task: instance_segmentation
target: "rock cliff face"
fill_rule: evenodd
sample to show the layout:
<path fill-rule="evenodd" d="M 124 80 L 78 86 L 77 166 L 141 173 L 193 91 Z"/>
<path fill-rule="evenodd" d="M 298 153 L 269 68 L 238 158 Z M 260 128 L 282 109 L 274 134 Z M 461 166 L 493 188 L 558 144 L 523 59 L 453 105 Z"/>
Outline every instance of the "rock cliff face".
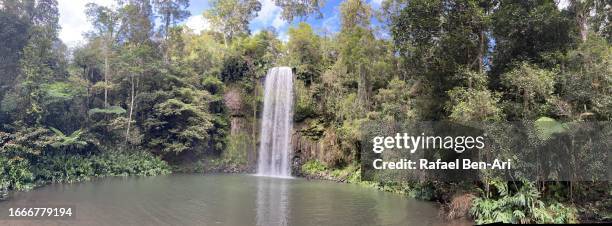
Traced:
<path fill-rule="evenodd" d="M 293 158 L 292 161 L 292 175 L 301 175 L 301 166 L 309 160 L 314 159 L 318 159 L 318 157 L 323 155 L 322 150 L 323 150 L 321 142 L 312 139 L 303 135 L 303 133 L 295 127 L 303 127 L 303 124 L 294 124 L 294 131 L 292 134 L 291 138 Z"/>
<path fill-rule="evenodd" d="M 245 130 L 246 124 L 244 104 L 242 103 L 243 99 L 239 90 L 234 88 L 229 88 L 224 95 L 224 102 L 229 111 L 230 119 L 230 135 L 236 135 L 241 132 L 248 132 Z"/>
<path fill-rule="evenodd" d="M 299 160 L 304 162 L 311 159 L 317 159 L 322 158 L 325 154 L 323 151 L 323 145 L 320 139 L 314 139 L 305 135 L 303 131 L 307 126 L 302 123 L 294 125 L 294 131 L 291 137 L 292 146 L 294 158 L 299 158 Z"/>
<path fill-rule="evenodd" d="M 294 131 L 291 140 L 292 144 L 294 173 L 298 172 L 299 168 L 304 163 L 309 160 L 317 160 L 329 166 L 335 166 L 350 161 L 350 153 L 347 153 L 342 149 L 335 131 L 317 124 L 310 120 L 304 122 L 294 124 Z"/>
<path fill-rule="evenodd" d="M 252 172 L 252 170 L 256 164 L 256 159 L 257 153 L 256 142 L 253 138 L 256 132 L 253 127 L 257 125 L 257 123 L 253 124 L 253 117 L 248 113 L 253 110 L 248 108 L 244 102 L 243 94 L 239 88 L 233 87 L 229 87 L 224 94 L 224 102 L 229 111 L 230 123 L 229 139 L 231 144 L 232 143 L 236 145 L 230 145 L 230 148 L 239 148 L 242 150 L 231 150 L 234 152 L 241 152 L 240 156 L 246 156 L 246 166 L 242 166 Z"/>

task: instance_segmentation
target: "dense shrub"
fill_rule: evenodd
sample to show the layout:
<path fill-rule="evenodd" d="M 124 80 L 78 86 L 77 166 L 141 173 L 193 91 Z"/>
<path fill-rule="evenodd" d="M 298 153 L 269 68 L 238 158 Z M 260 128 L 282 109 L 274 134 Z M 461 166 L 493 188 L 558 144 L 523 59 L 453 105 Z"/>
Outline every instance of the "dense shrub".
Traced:
<path fill-rule="evenodd" d="M 336 169 L 331 172 L 331 176 L 335 178 L 340 178 L 340 179 L 349 183 L 357 183 L 361 182 L 361 171 L 359 166 L 357 165 L 350 165 L 348 166 L 340 169 Z"/>
<path fill-rule="evenodd" d="M 32 164 L 26 159 L 18 158 L 9 159 L 0 155 L 0 188 L 7 188 L 15 190 L 26 190 L 32 188 L 37 183 L 41 184 L 50 183 L 60 183 L 64 182 L 69 183 L 86 180 L 96 177 L 109 176 L 129 176 L 133 175 L 142 176 L 152 176 L 170 173 L 170 169 L 166 162 L 155 156 L 150 153 L 139 151 L 133 152 L 106 152 L 99 154 L 87 156 L 83 155 L 44 155 L 38 156 Z"/>
<path fill-rule="evenodd" d="M 27 159 L 17 158 L 9 159 L 5 157 L 0 155 L 0 190 L 6 188 L 17 190 L 27 190 L 33 187 L 33 174 L 30 170 L 30 165 Z"/>
<path fill-rule="evenodd" d="M 95 176 L 126 176 L 131 175 L 146 176 L 150 176 L 166 174 L 170 172 L 170 169 L 166 162 L 155 156 L 147 152 L 138 151 L 136 152 L 107 152 L 92 157 L 92 164 L 95 170 Z"/>
<path fill-rule="evenodd" d="M 511 190 L 506 181 L 495 181 L 491 183 L 495 191 L 492 193 L 483 191 L 483 196 L 475 198 L 470 212 L 474 217 L 477 224 L 484 224 L 501 222 L 508 223 L 576 223 L 576 209 L 570 206 L 566 206 L 560 203 L 556 202 L 546 205 L 540 198 L 540 193 L 533 183 L 526 182 L 520 183 L 519 187 Z"/>
<path fill-rule="evenodd" d="M 307 174 L 317 174 L 325 171 L 327 168 L 324 164 L 317 160 L 310 160 L 308 161 L 302 165 L 302 172 L 303 172 Z"/>
<path fill-rule="evenodd" d="M 79 155 L 69 155 L 65 156 L 59 155 L 53 156 L 42 156 L 37 164 L 33 167 L 36 177 L 36 179 L 43 183 L 48 182 L 54 183 L 67 182 L 69 183 L 78 181 L 87 180 L 92 176 L 93 176 L 94 170 L 90 159 Z"/>

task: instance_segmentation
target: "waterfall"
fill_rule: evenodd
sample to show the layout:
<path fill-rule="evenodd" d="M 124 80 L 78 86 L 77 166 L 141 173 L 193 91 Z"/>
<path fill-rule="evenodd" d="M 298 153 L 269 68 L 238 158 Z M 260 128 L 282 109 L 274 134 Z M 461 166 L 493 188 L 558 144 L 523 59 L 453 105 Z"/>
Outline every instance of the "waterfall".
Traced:
<path fill-rule="evenodd" d="M 290 166 L 291 143 L 290 141 L 292 128 L 293 106 L 293 75 L 290 67 L 274 67 L 268 71 L 265 79 L 264 92 L 264 105 L 261 128 L 258 164 L 257 174 L 265 176 L 282 177 L 290 177 L 291 173 Z"/>

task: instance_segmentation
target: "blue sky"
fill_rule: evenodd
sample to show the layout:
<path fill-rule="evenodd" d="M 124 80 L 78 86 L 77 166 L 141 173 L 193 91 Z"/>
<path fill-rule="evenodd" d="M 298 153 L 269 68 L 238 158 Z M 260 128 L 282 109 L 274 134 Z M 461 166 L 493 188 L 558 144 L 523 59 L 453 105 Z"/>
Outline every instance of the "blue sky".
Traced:
<path fill-rule="evenodd" d="M 258 13 L 258 17 L 251 22 L 250 27 L 251 31 L 255 33 L 268 27 L 273 27 L 277 30 L 280 39 L 287 40 L 287 31 L 289 27 L 294 26 L 299 22 L 297 19 L 291 23 L 282 20 L 280 16 L 281 10 L 280 8 L 274 5 L 274 0 L 259 0 L 262 4 L 262 10 Z M 305 22 L 309 23 L 318 34 L 331 34 L 337 32 L 340 26 L 339 7 L 341 0 L 326 0 L 324 6 L 321 10 L 323 17 L 317 19 L 314 15 L 309 17 Z M 209 5 L 207 0 L 201 0 L 197 1 L 192 1 L 189 8 L 192 15 L 185 23 L 196 30 L 207 29 L 209 25 L 201 18 L 199 18 Z M 379 8 L 382 0 L 368 0 L 367 2 L 374 8 Z"/>
<path fill-rule="evenodd" d="M 91 25 L 87 20 L 84 10 L 87 3 L 92 2 L 97 4 L 111 7 L 115 5 L 116 0 L 58 0 L 60 16 L 59 23 L 62 28 L 59 35 L 60 39 L 71 48 L 84 42 L 83 34 L 91 29 Z M 287 33 L 289 26 L 294 26 L 298 22 L 288 23 L 280 18 L 281 9 L 273 4 L 274 0 L 259 0 L 262 4 L 262 9 L 259 13 L 258 17 L 253 20 L 250 25 L 251 31 L 254 33 L 271 26 L 276 28 L 280 39 L 286 41 L 288 38 Z M 315 18 L 311 17 L 306 20 L 313 28 L 316 32 L 322 35 L 329 35 L 338 31 L 340 26 L 339 4 L 343 1 L 339 0 L 325 0 L 325 5 L 321 10 L 323 14 L 323 18 Z M 202 13 L 209 8 L 207 0 L 191 0 L 189 8 L 192 16 L 182 23 L 197 31 L 210 29 L 210 24 L 202 18 Z M 375 9 L 379 9 L 383 0 L 365 0 Z M 377 29 L 376 35 L 380 38 L 389 38 L 388 32 L 383 29 Z M 568 0 L 558 0 L 558 7 L 562 9 L 568 6 Z M 381 24 L 375 19 L 371 21 L 376 26 Z"/>
<path fill-rule="evenodd" d="M 83 0 L 79 1 L 69 0 L 59 0 L 60 22 L 62 29 L 59 36 L 67 45 L 72 47 L 84 42 L 83 33 L 91 30 L 91 26 L 86 17 L 84 12 L 86 4 L 90 2 L 111 7 L 115 5 L 115 0 Z M 298 23 L 298 20 L 291 23 L 284 21 L 280 18 L 281 8 L 274 6 L 274 0 L 259 0 L 262 4 L 262 9 L 254 20 L 250 23 L 250 28 L 253 33 L 257 32 L 268 27 L 274 27 L 279 34 L 279 38 L 286 41 L 288 39 L 287 32 L 289 27 Z M 340 26 L 339 7 L 341 0 L 326 0 L 324 6 L 321 10 L 323 17 L 319 18 L 310 17 L 305 21 L 313 26 L 313 29 L 320 34 L 331 34 L 337 32 Z M 210 29 L 210 24 L 201 17 L 202 13 L 209 8 L 208 0 L 191 0 L 189 8 L 192 16 L 183 23 L 196 31 Z M 381 0 L 366 0 L 374 8 L 379 8 Z"/>

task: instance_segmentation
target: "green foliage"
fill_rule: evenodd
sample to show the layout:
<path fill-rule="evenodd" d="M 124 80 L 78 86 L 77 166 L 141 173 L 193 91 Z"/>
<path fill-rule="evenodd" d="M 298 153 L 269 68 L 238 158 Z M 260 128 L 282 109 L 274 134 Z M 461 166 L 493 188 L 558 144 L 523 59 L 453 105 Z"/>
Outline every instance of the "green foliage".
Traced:
<path fill-rule="evenodd" d="M 311 121 L 306 121 L 306 122 L 308 126 L 298 131 L 301 135 L 302 136 L 307 137 L 313 140 L 318 140 L 322 138 L 325 132 L 325 124 L 317 120 L 309 120 Z"/>
<path fill-rule="evenodd" d="M 263 31 L 251 37 L 237 38 L 225 56 L 221 65 L 220 77 L 223 82 L 232 83 L 241 81 L 246 82 L 251 82 L 263 77 L 270 67 L 274 65 L 280 53 L 281 44 L 271 31 Z"/>
<path fill-rule="evenodd" d="M 248 26 L 250 21 L 257 16 L 257 12 L 261 10 L 261 2 L 254 0 L 214 0 L 210 2 L 210 9 L 204 12 L 204 17 L 208 19 L 215 28 L 222 32 L 226 44 L 235 37 L 240 35 L 249 34 L 249 30 Z"/>
<path fill-rule="evenodd" d="M 207 132 L 212 126 L 212 117 L 207 110 L 206 100 L 209 98 L 207 92 L 187 89 L 183 89 L 178 91 L 180 99 L 172 98 L 160 103 L 155 104 L 154 113 L 154 117 L 147 121 L 146 125 L 151 132 L 150 134 L 152 141 L 149 145 L 155 148 L 160 148 L 163 153 L 179 153 L 192 148 L 197 148 L 203 145 L 205 146 L 209 137 Z"/>
<path fill-rule="evenodd" d="M 576 211 L 574 207 L 567 207 L 559 203 L 554 203 L 547 206 L 540 199 L 540 193 L 533 183 L 523 182 L 516 191 L 510 189 L 508 182 L 498 181 L 493 181 L 491 184 L 497 192 L 495 194 L 491 194 L 473 199 L 473 205 L 470 211 L 476 220 L 476 224 L 484 224 L 500 222 L 505 223 L 576 223 Z"/>
<path fill-rule="evenodd" d="M 338 168 L 330 168 L 323 163 L 316 159 L 312 159 L 303 164 L 301 170 L 308 176 L 312 176 L 322 178 L 327 178 L 332 180 L 355 184 L 373 188 L 383 191 L 404 194 L 416 199 L 427 200 L 433 200 L 436 194 L 436 190 L 432 183 L 400 183 L 388 181 L 363 181 L 361 177 L 361 169 L 359 165 L 355 164 L 350 164 L 350 165 Z"/>
<path fill-rule="evenodd" d="M 362 182 L 359 166 L 363 124 L 369 121 L 451 120 L 457 122 L 538 119 L 525 137 L 504 137 L 493 151 L 504 152 L 510 157 L 516 142 L 528 142 L 526 154 L 537 154 L 539 144 L 573 137 L 586 129 L 571 126 L 578 121 L 606 121 L 612 114 L 609 18 L 606 4 L 599 1 L 571 1 L 567 9 L 559 9 L 552 0 L 536 1 L 512 1 L 394 0 L 384 1 L 379 11 L 366 0 L 349 0 L 339 4 L 340 31 L 332 34 L 315 29 L 306 23 L 290 23 L 288 42 L 282 42 L 273 28 L 250 35 L 249 24 L 262 8 L 259 0 L 215 0 L 204 14 L 214 28 L 196 34 L 177 22 L 187 18 L 187 0 L 155 1 L 120 1 L 115 8 L 88 4 L 86 12 L 92 27 L 83 46 L 68 50 L 57 37 L 59 31 L 57 1 L 5 1 L 0 10 L 0 124 L 0 187 L 27 189 L 37 182 L 70 182 L 108 175 L 156 175 L 168 172 L 168 166 L 159 156 L 172 163 L 193 162 L 232 165 L 246 165 L 247 151 L 253 149 L 262 102 L 261 80 L 272 66 L 285 65 L 296 68 L 294 122 L 307 124 L 297 133 L 321 144 L 326 152 L 301 167 L 303 171 L 425 199 L 437 199 L 442 189 L 433 183 Z M 476 201 L 473 210 L 477 222 L 574 222 L 574 207 L 566 205 L 571 189 L 576 195 L 590 191 L 576 183 L 541 184 L 542 195 L 531 183 L 508 184 L 476 184 L 486 190 Z M 317 14 L 324 0 L 274 0 L 282 10 L 282 18 L 288 21 Z M 238 135 L 229 136 L 230 117 L 246 117 L 247 124 Z M 570 146 L 580 161 L 590 161 L 583 151 L 595 144 L 581 143 Z M 226 100 L 227 87 L 238 90 L 241 97 L 230 106 Z M 605 169 L 599 164 L 583 165 L 590 173 Z M 104 151 L 109 147 L 142 150 L 137 152 Z M 551 161 L 560 161 L 561 151 L 553 152 Z M 386 38 L 380 28 L 388 28 L 392 37 Z M 488 133 L 493 136 L 504 128 L 499 126 Z M 573 203 L 585 206 L 578 197 Z M 598 198 L 603 194 L 599 191 L 592 196 Z M 457 184 L 447 184 L 453 191 Z M 380 23 L 372 23 L 374 15 Z M 60 131 L 75 131 L 69 135 Z"/>
<path fill-rule="evenodd" d="M 156 9 L 158 14 L 161 15 L 161 19 L 163 24 L 163 29 L 164 34 L 168 35 L 170 26 L 174 25 L 182 20 L 183 20 L 190 16 L 190 12 L 187 9 L 189 5 L 189 0 L 176 0 L 168 1 L 155 0 L 153 3 Z"/>
<path fill-rule="evenodd" d="M 30 128 L 10 133 L 0 132 L 0 187 L 5 187 L 15 190 L 26 190 L 31 188 L 35 185 L 48 183 L 81 181 L 100 176 L 117 176 L 138 175 L 149 176 L 169 173 L 169 167 L 166 162 L 148 152 L 139 151 L 113 152 L 109 151 L 95 152 L 96 148 L 91 146 L 98 144 L 88 140 L 87 135 L 84 131 L 78 130 L 67 136 L 56 128 L 50 128 L 53 134 L 48 130 L 41 128 Z M 88 149 L 85 153 L 82 149 Z"/>
<path fill-rule="evenodd" d="M 105 115 L 103 114 L 116 115 L 121 115 L 126 113 L 126 110 L 119 106 L 110 106 L 106 108 L 94 108 L 89 110 L 88 113 L 91 116 L 99 114 Z"/>
<path fill-rule="evenodd" d="M 249 149 L 252 145 L 251 137 L 247 134 L 243 133 L 239 133 L 235 135 L 231 135 L 227 136 L 228 142 L 227 148 L 223 152 L 221 158 L 223 163 L 227 166 L 242 166 L 246 165 L 248 160 L 247 157 L 247 153 Z"/>
<path fill-rule="evenodd" d="M 0 189 L 5 188 L 16 190 L 27 190 L 33 188 L 34 176 L 30 169 L 30 165 L 28 160 L 20 158 L 19 157 L 15 158 L 9 159 L 4 156 L 0 155 Z"/>
<path fill-rule="evenodd" d="M 359 166 L 354 164 L 350 165 L 340 169 L 333 169 L 330 175 L 334 178 L 336 178 L 349 183 L 360 183 L 361 181 L 361 171 Z"/>
<path fill-rule="evenodd" d="M 456 88 L 448 92 L 450 99 L 448 106 L 450 113 L 449 118 L 450 118 L 456 121 L 492 121 L 499 120 L 501 115 L 501 110 L 497 107 L 500 97 L 487 90 L 474 90 L 468 89 Z"/>
<path fill-rule="evenodd" d="M 22 121 L 31 125 L 38 123 L 42 120 L 44 111 L 43 107 L 44 103 L 45 90 L 42 86 L 51 82 L 56 78 L 62 75 L 65 64 L 65 62 L 57 52 L 59 52 L 56 45 L 59 14 L 57 8 L 57 2 L 53 1 L 39 1 L 33 2 L 13 3 L 14 8 L 6 10 L 15 10 L 13 16 L 17 19 L 23 19 L 28 26 L 27 31 L 18 35 L 27 37 L 27 44 L 17 51 L 20 55 L 18 64 L 9 66 L 17 73 L 12 75 L 15 79 L 15 84 L 10 88 L 9 92 L 13 93 L 12 97 L 17 97 L 16 100 L 12 100 L 18 108 L 15 108 L 11 115 L 14 120 Z M 3 14 L 6 9 L 2 9 Z"/>
<path fill-rule="evenodd" d="M 300 81 L 294 81 L 294 95 L 296 96 L 294 106 L 294 121 L 299 122 L 303 121 L 308 118 L 314 118 L 317 114 L 317 109 L 309 89 L 304 86 L 304 82 Z"/>
<path fill-rule="evenodd" d="M 56 83 L 46 84 L 42 85 L 43 92 L 45 92 L 44 99 L 45 97 L 45 103 L 49 104 L 58 102 L 69 101 L 78 96 L 85 94 L 84 88 L 80 87 L 75 87 L 75 84 L 64 82 L 54 82 Z"/>
<path fill-rule="evenodd" d="M 341 63 L 345 65 L 349 74 L 356 77 L 359 76 L 358 82 L 361 83 L 361 88 L 365 88 L 367 77 L 365 69 L 371 63 L 370 59 L 374 56 L 375 39 L 372 31 L 370 27 L 370 19 L 372 15 L 372 9 L 365 1 L 359 0 L 350 0 L 340 4 L 341 20 L 341 32 L 338 38 L 338 42 L 340 53 L 339 57 Z"/>
<path fill-rule="evenodd" d="M 202 83 L 203 87 L 209 92 L 212 94 L 222 93 L 224 89 L 225 86 L 223 82 L 217 78 L 212 76 L 207 76 L 203 79 Z"/>
<path fill-rule="evenodd" d="M 443 103 L 457 100 L 449 100 L 448 92 L 457 86 L 466 86 L 470 88 L 477 88 L 461 84 L 455 79 L 456 75 L 464 75 L 463 71 L 473 71 L 477 74 L 484 71 L 489 38 L 486 34 L 490 22 L 487 15 L 491 6 L 487 3 L 475 1 L 419 0 L 406 2 L 389 14 L 391 25 L 391 31 L 395 46 L 401 56 L 402 67 L 411 75 L 418 80 L 422 95 L 417 96 L 417 106 L 420 110 L 418 115 L 425 119 L 436 120 L 445 119 L 449 112 L 445 112 Z"/>
<path fill-rule="evenodd" d="M 478 121 L 496 121 L 502 118 L 501 109 L 497 106 L 501 98 L 498 93 L 491 92 L 488 88 L 488 79 L 485 74 L 467 70 L 460 70 L 456 75 L 456 79 L 460 85 L 448 91 L 449 100 L 447 103 L 446 109 L 450 113 L 449 118 L 455 121 L 461 122 Z"/>
<path fill-rule="evenodd" d="M 511 114 L 522 116 L 523 119 L 528 119 L 546 112 L 546 104 L 551 99 L 554 89 L 554 84 L 555 72 L 543 69 L 529 63 L 523 62 L 515 67 L 514 69 L 502 76 L 502 84 L 511 89 L 511 94 L 513 94 L 514 104 L 521 106 L 522 110 L 517 112 L 510 108 L 509 110 Z"/>
<path fill-rule="evenodd" d="M 14 83 L 18 69 L 16 66 L 20 62 L 21 51 L 28 42 L 28 36 L 25 35 L 31 27 L 31 23 L 25 15 L 17 10 L 9 10 L 3 9 L 0 15 L 0 27 L 2 27 L 2 32 L 0 32 L 0 39 L 5 41 L 0 42 L 0 51 L 1 55 L 0 66 L 0 83 L 3 87 Z M 14 99 L 4 97 L 8 87 L 4 87 L 0 89 L 0 96 L 4 102 L 5 99 Z M 7 108 L 1 106 L 5 104 L 1 104 L 0 107 L 6 110 Z"/>
<path fill-rule="evenodd" d="M 515 61 L 521 61 L 528 60 L 538 63 L 543 63 L 543 54 L 558 51 L 564 51 L 573 45 L 575 36 L 571 34 L 575 31 L 575 25 L 572 20 L 573 18 L 565 16 L 563 12 L 559 10 L 553 0 L 537 1 L 517 1 L 507 0 L 494 10 L 491 18 L 493 29 L 493 35 L 496 40 L 496 48 L 493 54 L 494 62 L 492 70 L 494 75 L 499 75 L 511 69 Z"/>
<path fill-rule="evenodd" d="M 304 19 L 313 13 L 317 15 L 317 17 L 323 17 L 322 13 L 320 12 L 320 8 L 324 7 L 325 0 L 275 0 L 274 2 L 276 6 L 280 7 L 282 9 L 281 14 L 282 18 L 287 21 L 292 21 L 296 18 Z"/>
<path fill-rule="evenodd" d="M 544 207 L 534 209 L 534 217 L 536 220 L 536 222 L 543 223 L 564 224 L 563 223 L 577 223 L 576 214 L 576 209 L 573 207 L 564 205 L 560 203 L 554 203 Z"/>
<path fill-rule="evenodd" d="M 408 195 L 411 197 L 422 200 L 433 200 L 435 195 L 435 189 L 431 183 L 424 182 L 426 183 L 417 183 L 410 187 L 405 188 L 403 188 L 408 190 Z"/>
<path fill-rule="evenodd" d="M 88 145 L 86 141 L 81 140 L 81 136 L 84 132 L 82 130 L 78 130 L 73 132 L 68 136 L 67 136 L 62 132 L 56 128 L 50 127 L 49 129 L 55 133 L 55 136 L 57 141 L 52 143 L 51 142 L 51 147 L 57 148 L 68 147 L 76 146 L 78 148 L 79 146 L 83 146 Z"/>
<path fill-rule="evenodd" d="M 216 40 L 216 35 L 208 33 L 203 33 L 199 35 L 194 35 L 185 31 L 181 34 L 180 39 L 183 44 L 180 48 L 171 50 L 176 53 L 176 61 L 184 63 L 184 68 L 189 68 L 199 75 L 207 75 L 217 77 L 219 69 L 222 65 L 222 60 L 227 53 L 227 48 L 221 43 Z"/>
<path fill-rule="evenodd" d="M 105 152 L 101 154 L 93 156 L 91 161 L 95 171 L 94 175 L 99 176 L 127 176 L 131 175 L 146 176 L 151 176 L 167 174 L 171 172 L 167 163 L 150 153 L 142 151 L 125 151 L 123 152 Z"/>
<path fill-rule="evenodd" d="M 52 156 L 42 156 L 34 168 L 34 172 L 36 175 L 37 179 L 47 182 L 54 183 L 60 183 L 64 182 L 69 183 L 85 180 L 89 180 L 94 173 L 91 161 L 79 155 L 68 155 L 64 156 L 60 155 L 54 155 Z"/>
<path fill-rule="evenodd" d="M 289 52 L 290 64 L 296 68 L 296 72 L 297 78 L 303 80 L 307 87 L 313 82 L 318 80 L 321 72 L 320 70 L 322 58 L 321 54 L 319 37 L 317 36 L 309 25 L 305 23 L 300 23 L 297 28 L 289 28 L 289 41 L 287 44 L 287 48 Z"/>
<path fill-rule="evenodd" d="M 38 156 L 49 146 L 56 141 L 48 129 L 39 127 L 33 127 L 27 128 L 28 127 L 9 133 L 0 131 L 0 155 L 3 155 L 9 158 L 23 158 L 31 156 Z"/>
<path fill-rule="evenodd" d="M 221 77 L 224 82 L 232 82 L 237 81 L 243 78 L 248 76 L 249 70 L 247 62 L 243 58 L 242 56 L 236 54 L 232 54 L 225 58 L 222 66 Z"/>
<path fill-rule="evenodd" d="M 535 121 L 535 130 L 536 128 L 538 138 L 542 139 L 543 140 L 547 140 L 551 138 L 553 134 L 563 133 L 567 131 L 569 129 L 562 123 L 558 122 L 555 120 L 551 118 L 547 117 L 541 117 Z"/>
<path fill-rule="evenodd" d="M 152 176 L 166 174 L 170 172 L 169 167 L 165 162 L 149 153 L 140 151 L 128 152 L 114 152 L 110 151 L 90 156 L 75 155 L 65 156 L 59 155 L 43 156 L 34 167 L 34 171 L 37 179 L 46 182 L 56 183 L 65 182 L 69 183 L 92 179 L 93 177 L 114 176 Z"/>
<path fill-rule="evenodd" d="M 303 172 L 310 175 L 316 175 L 325 171 L 327 168 L 324 164 L 317 160 L 310 160 L 308 161 L 302 165 L 302 172 Z"/>
<path fill-rule="evenodd" d="M 386 117 L 390 117 L 395 120 L 400 121 L 411 119 L 415 118 L 414 105 L 413 100 L 411 100 L 410 95 L 407 91 L 409 88 L 405 81 L 395 78 L 388 82 L 387 88 L 383 88 L 379 89 L 377 94 L 374 97 L 375 103 L 377 103 L 380 114 Z"/>
<path fill-rule="evenodd" d="M 0 103 L 0 111 L 3 113 L 7 114 L 12 112 L 18 110 L 20 103 L 20 97 L 15 93 L 7 93 L 3 98 Z"/>
<path fill-rule="evenodd" d="M 339 168 L 332 168 L 327 166 L 322 162 L 316 159 L 309 160 L 301 166 L 301 172 L 308 176 L 326 178 L 338 181 L 349 183 L 359 184 L 370 185 L 370 184 L 361 180 L 361 171 L 359 166 L 354 164 Z"/>
<path fill-rule="evenodd" d="M 586 41 L 582 43 L 575 49 L 568 52 L 566 62 L 567 68 L 560 73 L 559 83 L 561 87 L 559 92 L 566 104 L 572 106 L 569 108 L 559 108 L 557 111 L 559 115 L 575 119 L 593 119 L 609 120 L 612 115 L 612 66 L 612 47 L 607 41 L 600 37 L 594 36 L 590 36 Z"/>

